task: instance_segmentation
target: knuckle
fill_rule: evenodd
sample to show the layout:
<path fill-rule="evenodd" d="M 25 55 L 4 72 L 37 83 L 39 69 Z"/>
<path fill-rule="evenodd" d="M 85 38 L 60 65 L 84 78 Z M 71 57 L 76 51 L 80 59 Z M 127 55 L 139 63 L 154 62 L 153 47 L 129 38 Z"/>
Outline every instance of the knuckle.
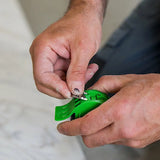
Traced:
<path fill-rule="evenodd" d="M 122 107 L 121 109 L 117 109 L 117 110 L 113 112 L 113 115 L 114 119 L 119 120 L 123 119 L 125 115 L 124 111 L 125 113 L 125 111 Z"/>
<path fill-rule="evenodd" d="M 40 84 L 45 85 L 46 85 L 48 81 L 47 80 L 47 79 L 40 76 L 38 81 L 39 81 Z"/>
<path fill-rule="evenodd" d="M 110 144 L 112 140 L 112 139 L 107 136 L 107 137 L 100 138 L 98 139 L 99 143 L 100 146 Z"/>
<path fill-rule="evenodd" d="M 87 41 L 83 39 L 79 39 L 78 44 L 79 48 L 83 53 L 84 50 L 88 50 L 88 46 L 86 42 Z M 91 48 L 90 46 L 89 48 Z"/>
<path fill-rule="evenodd" d="M 116 78 L 114 76 L 110 75 L 107 75 L 103 76 L 98 80 L 102 83 L 106 83 L 106 81 L 112 81 L 114 79 L 112 78 Z"/>
<path fill-rule="evenodd" d="M 128 131 L 128 129 L 121 129 L 120 132 L 121 137 L 125 139 L 130 139 L 131 137 L 131 136 Z"/>
<path fill-rule="evenodd" d="M 83 54 L 87 52 L 91 54 L 93 56 L 97 51 L 99 47 L 98 43 L 95 42 L 94 44 L 94 42 L 90 44 L 92 45 L 88 46 L 88 41 L 82 39 L 80 40 L 79 40 L 78 44 L 79 52 L 81 52 Z"/>
<path fill-rule="evenodd" d="M 46 90 L 48 89 L 48 84 L 43 80 L 39 80 L 36 82 L 36 86 L 37 90 L 41 92 L 46 94 Z"/>
<path fill-rule="evenodd" d="M 102 76 L 99 80 L 99 83 L 103 83 L 102 84 L 106 82 L 106 78 L 108 78 L 106 76 Z"/>
<path fill-rule="evenodd" d="M 94 44 L 90 49 L 89 52 L 92 53 L 93 56 L 98 50 L 98 46 L 95 42 L 95 46 Z"/>
<path fill-rule="evenodd" d="M 113 112 L 113 116 L 115 120 L 120 120 L 123 116 L 123 114 L 121 110 L 115 110 L 117 111 Z"/>
<path fill-rule="evenodd" d="M 48 46 L 48 44 L 49 40 L 47 38 L 40 35 L 38 37 L 34 39 L 29 50 L 31 55 L 35 53 L 37 53 L 42 49 L 40 48 L 44 48 Z"/>
<path fill-rule="evenodd" d="M 44 76 L 38 75 L 37 74 L 35 80 L 38 84 L 43 85 L 45 84 L 45 81 L 43 77 Z"/>
<path fill-rule="evenodd" d="M 85 71 L 83 67 L 84 66 L 78 65 L 72 69 L 72 74 L 76 75 L 80 75 L 78 76 L 83 75 L 84 75 Z"/>
<path fill-rule="evenodd" d="M 129 143 L 128 141 L 128 146 L 132 147 L 133 148 L 144 148 L 145 146 L 139 141 L 130 141 Z"/>
<path fill-rule="evenodd" d="M 86 46 L 86 44 L 84 40 L 82 39 L 81 38 L 78 42 L 78 46 L 81 48 L 84 48 L 82 47 Z"/>
<path fill-rule="evenodd" d="M 47 86 L 45 85 L 49 84 L 49 77 L 48 76 L 44 76 L 44 74 L 42 73 L 40 73 L 36 75 L 36 81 L 41 85 Z"/>
<path fill-rule="evenodd" d="M 113 113 L 113 115 L 116 120 L 120 120 L 125 118 L 127 115 L 128 110 L 127 112 L 127 110 L 129 107 L 128 108 L 129 100 L 125 99 L 121 99 L 118 104 L 117 108 Z"/>
<path fill-rule="evenodd" d="M 146 147 L 148 145 L 146 144 L 139 144 L 138 148 L 141 149 Z"/>
<path fill-rule="evenodd" d="M 90 138 L 88 138 L 84 136 L 82 137 L 83 141 L 83 142 L 87 148 L 93 148 L 93 147 L 89 139 Z"/>
<path fill-rule="evenodd" d="M 40 85 L 36 85 L 37 90 L 43 93 L 43 90 L 41 86 Z"/>
<path fill-rule="evenodd" d="M 137 137 L 137 133 L 136 129 L 134 129 L 130 127 L 125 127 L 121 129 L 120 132 L 121 137 L 125 139 L 135 139 L 133 138 Z"/>

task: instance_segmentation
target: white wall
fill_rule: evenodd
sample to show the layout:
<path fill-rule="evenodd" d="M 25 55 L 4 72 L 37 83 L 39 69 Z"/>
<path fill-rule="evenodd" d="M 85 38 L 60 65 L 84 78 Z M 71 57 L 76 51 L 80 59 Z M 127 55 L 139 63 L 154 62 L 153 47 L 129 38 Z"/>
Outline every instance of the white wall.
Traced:
<path fill-rule="evenodd" d="M 23 0 L 19 0 L 19 1 L 22 6 L 24 10 L 31 27 L 32 30 L 35 35 L 39 34 L 42 30 L 55 21 L 63 15 L 68 5 L 69 0 Z M 141 0 L 110 0 L 107 12 L 104 22 L 103 28 L 103 32 L 102 45 L 111 34 L 128 15 L 132 10 Z"/>

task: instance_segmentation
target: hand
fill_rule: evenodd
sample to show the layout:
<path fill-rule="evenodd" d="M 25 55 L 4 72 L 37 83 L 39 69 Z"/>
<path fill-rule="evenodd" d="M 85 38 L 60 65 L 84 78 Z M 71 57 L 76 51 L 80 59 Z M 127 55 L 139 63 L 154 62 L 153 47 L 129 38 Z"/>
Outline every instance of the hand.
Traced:
<path fill-rule="evenodd" d="M 59 125 L 58 128 L 59 132 L 63 134 L 73 136 L 77 135 L 81 135 L 86 146 L 90 147 L 94 147 L 101 146 L 107 144 L 119 144 L 137 148 L 142 148 L 160 139 L 160 78 L 160 74 L 148 74 L 144 75 L 132 75 L 110 76 L 105 76 L 100 79 L 92 88 L 107 93 L 117 93 L 107 101 L 100 106 L 83 117 L 69 122 L 65 122 Z"/>
<path fill-rule="evenodd" d="M 90 64 L 88 67 L 88 64 L 93 55 L 96 53 L 99 47 L 101 39 L 101 21 L 92 13 L 88 12 L 87 14 L 76 11 L 71 10 L 61 19 L 55 23 L 50 26 L 34 40 L 30 49 L 33 65 L 33 70 L 35 82 L 38 89 L 40 91 L 51 96 L 59 98 L 70 98 L 71 92 L 74 94 L 79 95 L 83 93 L 85 83 L 93 76 L 98 69 L 98 66 L 95 64 Z"/>

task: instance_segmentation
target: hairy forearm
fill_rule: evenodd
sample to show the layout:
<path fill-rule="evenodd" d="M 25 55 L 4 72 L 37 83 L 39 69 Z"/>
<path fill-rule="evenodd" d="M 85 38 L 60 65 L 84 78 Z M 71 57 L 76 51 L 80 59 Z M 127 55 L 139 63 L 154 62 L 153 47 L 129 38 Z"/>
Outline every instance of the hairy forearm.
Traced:
<path fill-rule="evenodd" d="M 88 13 L 90 16 L 90 12 L 93 16 L 97 16 L 100 20 L 102 23 L 103 21 L 103 20 L 105 13 L 108 0 L 70 0 L 69 9 L 68 7 L 68 12 L 77 12 L 82 13 L 87 15 Z"/>

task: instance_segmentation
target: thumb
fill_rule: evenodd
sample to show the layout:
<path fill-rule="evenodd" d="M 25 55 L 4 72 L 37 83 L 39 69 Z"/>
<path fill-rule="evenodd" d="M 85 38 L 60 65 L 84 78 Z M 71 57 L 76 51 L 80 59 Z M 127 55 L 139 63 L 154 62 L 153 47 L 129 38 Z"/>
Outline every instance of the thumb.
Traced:
<path fill-rule="evenodd" d="M 98 90 L 105 93 L 115 93 L 117 92 L 122 88 L 133 80 L 137 78 L 137 76 L 132 74 L 127 74 L 129 75 L 114 75 L 104 76 L 102 77 L 91 87 L 88 89 L 93 89 Z"/>
<path fill-rule="evenodd" d="M 86 75 L 87 70 L 90 59 L 91 58 L 87 55 L 83 53 L 84 54 L 79 53 L 78 55 L 77 52 L 75 56 L 74 54 L 71 58 L 71 62 L 67 72 L 67 80 L 68 86 L 70 89 L 72 93 L 72 94 L 79 95 L 83 94 L 84 88 L 85 83 Z"/>

